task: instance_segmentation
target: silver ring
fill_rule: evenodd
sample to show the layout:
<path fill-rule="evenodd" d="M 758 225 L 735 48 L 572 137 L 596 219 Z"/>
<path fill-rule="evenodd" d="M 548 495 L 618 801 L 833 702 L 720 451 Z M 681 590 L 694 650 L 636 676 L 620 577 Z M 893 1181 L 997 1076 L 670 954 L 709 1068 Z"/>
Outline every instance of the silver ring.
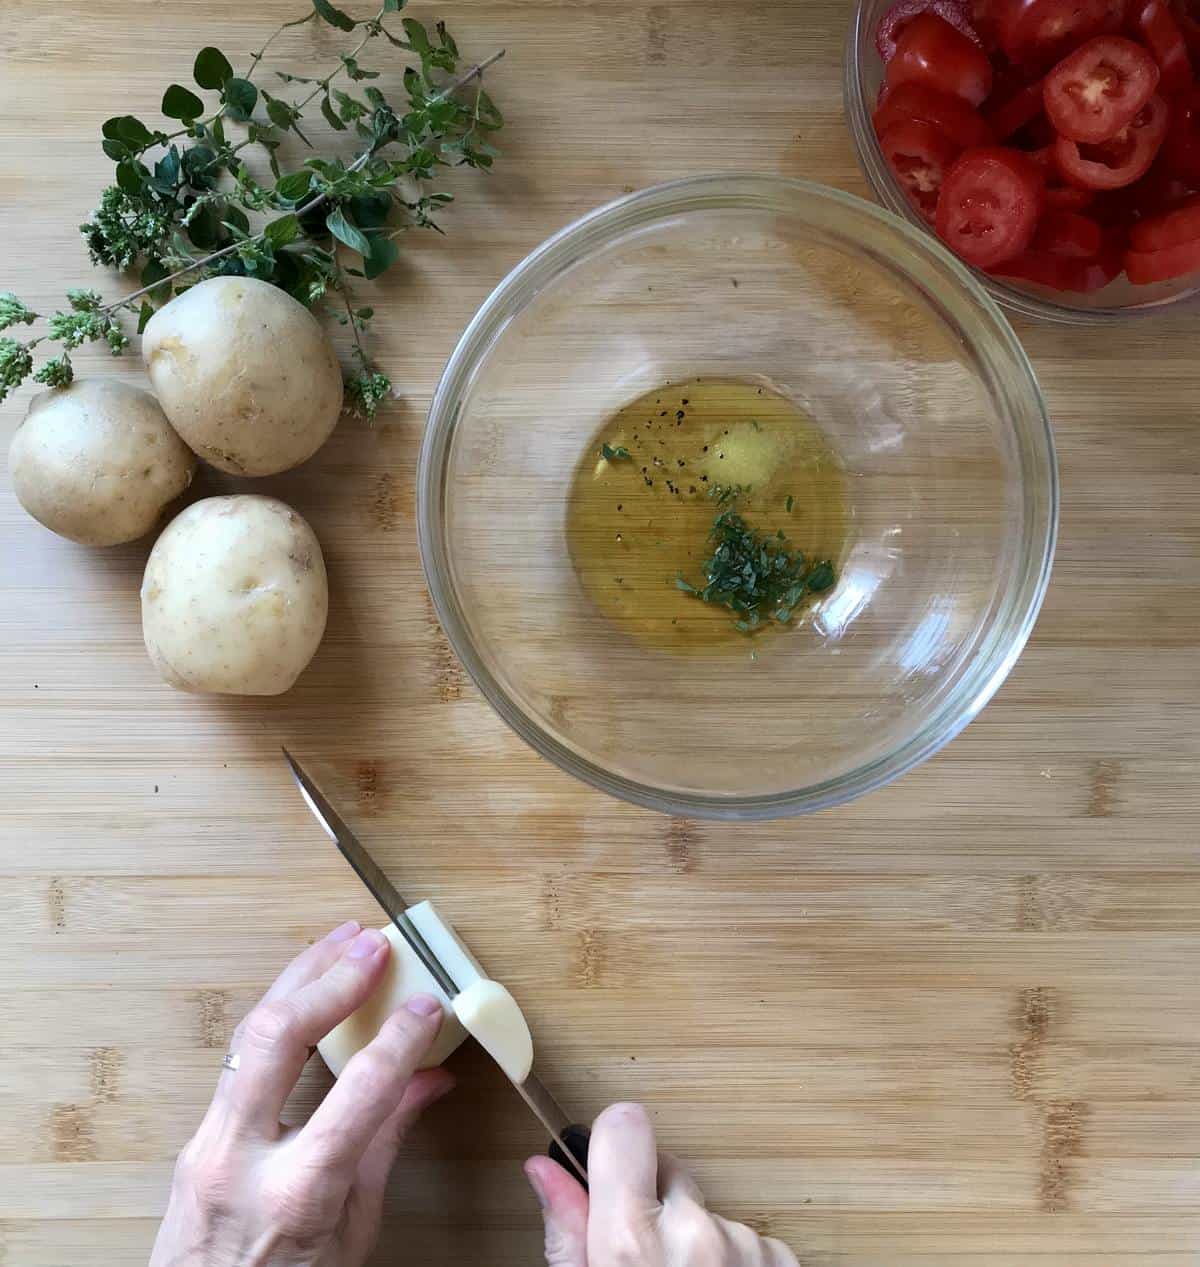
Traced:
<path fill-rule="evenodd" d="M 223 1065 L 225 1069 L 235 1072 L 238 1070 L 240 1063 L 240 1055 L 233 1052 L 227 1052 L 223 1058 Z"/>

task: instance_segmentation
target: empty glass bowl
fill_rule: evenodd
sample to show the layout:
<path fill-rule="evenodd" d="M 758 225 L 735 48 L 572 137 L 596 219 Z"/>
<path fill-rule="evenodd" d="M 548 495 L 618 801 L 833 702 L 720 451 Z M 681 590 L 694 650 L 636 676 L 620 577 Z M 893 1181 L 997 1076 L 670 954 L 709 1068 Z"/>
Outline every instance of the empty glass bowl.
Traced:
<path fill-rule="evenodd" d="M 846 45 L 844 68 L 844 96 L 846 115 L 861 166 L 877 197 L 888 209 L 905 218 L 922 232 L 934 238 L 933 231 L 912 207 L 883 156 L 871 119 L 885 71 L 875 45 L 875 33 L 880 21 L 897 0 L 856 0 Z M 1011 311 L 1032 319 L 1074 325 L 1109 324 L 1155 313 L 1200 296 L 1200 277 L 1192 275 L 1149 286 L 1132 286 L 1123 275 L 1101 291 L 1090 294 L 1076 294 L 1018 281 L 995 278 L 973 269 L 974 275 L 999 302 Z"/>
<path fill-rule="evenodd" d="M 597 210 L 553 237 L 517 267 L 483 305 L 452 354 L 432 404 L 418 475 L 418 529 L 428 584 L 448 637 L 476 683 L 505 720 L 543 755 L 600 789 L 661 811 L 710 818 L 761 819 L 829 807 L 880 786 L 932 754 L 975 716 L 1007 675 L 1033 627 L 1051 569 L 1059 497 L 1053 444 L 1036 378 L 1007 322 L 968 271 L 928 236 L 857 198 L 801 181 L 719 174 L 654 187 Z M 742 378 L 788 396 L 815 420 L 845 467 L 852 533 L 837 583 L 797 624 L 753 637 L 733 635 L 720 651 L 678 652 L 640 643 L 601 615 L 580 583 L 567 544 L 566 511 L 573 472 L 606 417 L 649 389 L 699 376 Z"/>

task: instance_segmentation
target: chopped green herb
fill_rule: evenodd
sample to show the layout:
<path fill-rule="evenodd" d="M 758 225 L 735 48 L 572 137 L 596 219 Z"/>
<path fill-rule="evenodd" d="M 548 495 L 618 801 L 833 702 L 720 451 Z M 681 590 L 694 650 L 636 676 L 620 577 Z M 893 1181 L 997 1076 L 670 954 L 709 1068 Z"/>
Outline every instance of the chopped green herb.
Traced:
<path fill-rule="evenodd" d="M 783 625 L 789 622 L 794 611 L 806 594 L 823 592 L 834 585 L 837 577 L 832 563 L 826 560 L 808 566 L 802 553 L 787 550 L 781 530 L 774 541 L 759 534 L 737 513 L 734 503 L 740 490 L 716 486 L 711 493 L 723 508 L 717 513 L 709 538 L 713 545 L 713 554 L 701 565 L 706 579 L 703 587 L 695 586 L 679 575 L 675 581 L 677 588 L 706 602 L 724 606 L 735 615 L 735 629 L 750 634 L 770 618 Z"/>
<path fill-rule="evenodd" d="M 603 458 L 610 461 L 619 460 L 632 460 L 632 455 L 628 449 L 624 445 L 615 446 L 611 446 L 606 442 L 601 445 L 601 454 Z"/>
<path fill-rule="evenodd" d="M 785 500 L 785 509 L 787 513 L 791 513 L 794 505 L 794 497 L 790 493 Z"/>

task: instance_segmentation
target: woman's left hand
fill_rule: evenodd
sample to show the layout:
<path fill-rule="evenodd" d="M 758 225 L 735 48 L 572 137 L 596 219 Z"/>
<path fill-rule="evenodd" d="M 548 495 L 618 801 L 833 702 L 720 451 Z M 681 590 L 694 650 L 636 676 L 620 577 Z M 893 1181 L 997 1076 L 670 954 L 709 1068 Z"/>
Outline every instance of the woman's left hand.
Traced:
<path fill-rule="evenodd" d="M 415 1073 L 438 1033 L 441 1005 L 430 996 L 418 996 L 390 1017 L 376 1038 L 350 1061 L 336 1084 L 303 1128 L 284 1127 L 279 1117 L 315 1044 L 364 1002 L 379 982 L 391 951 L 383 934 L 350 923 L 341 926 L 295 959 L 236 1030 L 230 1047 L 240 1065 L 221 1073 L 214 1099 L 195 1137 L 185 1147 L 176 1168 L 169 1205 L 149 1263 L 155 1267 L 360 1267 L 377 1240 L 386 1181 L 405 1133 L 425 1108 L 452 1088 L 453 1078 L 441 1069 Z"/>

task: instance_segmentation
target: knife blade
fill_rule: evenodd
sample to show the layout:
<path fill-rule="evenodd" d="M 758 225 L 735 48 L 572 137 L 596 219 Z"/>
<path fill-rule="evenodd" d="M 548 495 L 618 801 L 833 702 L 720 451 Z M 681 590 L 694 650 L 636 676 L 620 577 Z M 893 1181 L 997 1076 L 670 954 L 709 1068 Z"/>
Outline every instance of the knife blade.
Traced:
<path fill-rule="evenodd" d="M 406 913 L 409 905 L 314 782 L 286 749 L 282 748 L 283 754 L 303 798 L 315 818 L 440 987 L 451 1000 L 462 991 Z M 566 1168 L 573 1170 L 586 1186 L 587 1182 L 586 1157 L 589 1132 L 587 1128 L 573 1123 L 539 1078 L 531 1072 L 522 1084 L 508 1080 L 552 1140 L 551 1157 Z"/>

